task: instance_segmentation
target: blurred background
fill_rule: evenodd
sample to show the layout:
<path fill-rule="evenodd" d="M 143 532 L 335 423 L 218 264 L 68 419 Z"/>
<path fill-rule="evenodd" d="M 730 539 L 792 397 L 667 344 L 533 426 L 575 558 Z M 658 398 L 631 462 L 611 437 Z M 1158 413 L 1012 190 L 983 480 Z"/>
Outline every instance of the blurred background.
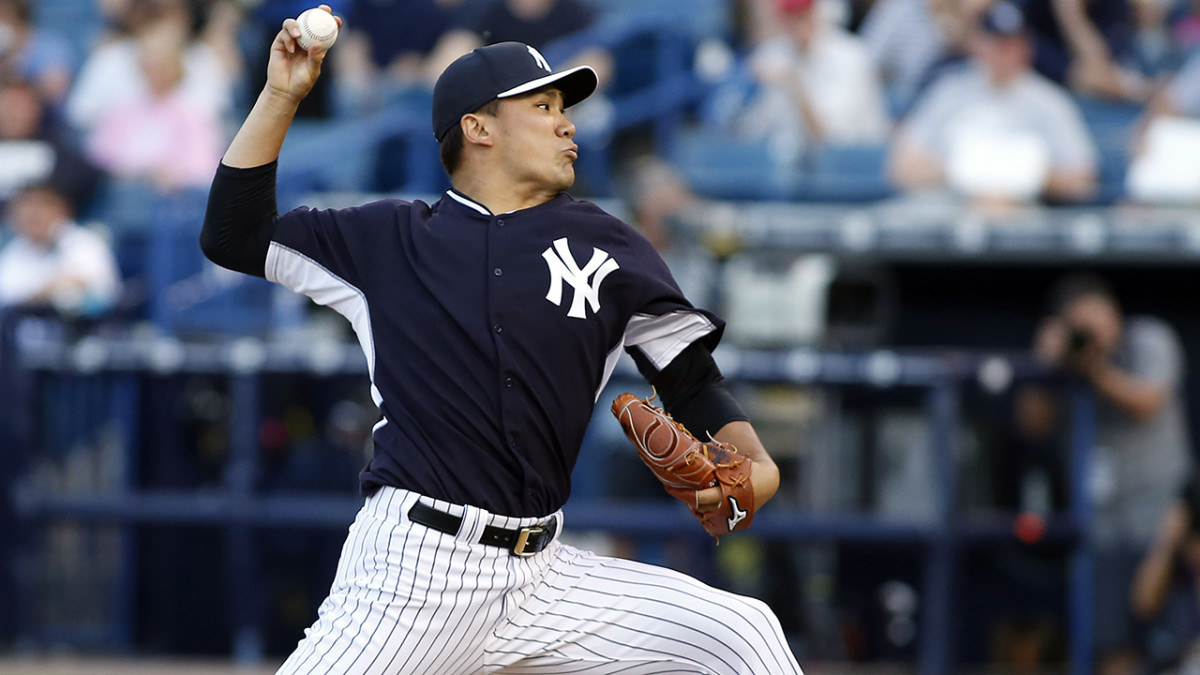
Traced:
<path fill-rule="evenodd" d="M 1200 1 L 1176 0 L 330 0 L 346 24 L 290 134 L 279 167 L 279 207 L 342 207 L 381 197 L 434 200 L 447 186 L 429 126 L 430 85 L 444 64 L 475 46 L 514 38 L 537 46 L 552 64 L 593 63 L 602 76 L 599 93 L 569 112 L 579 128 L 576 197 L 592 199 L 644 232 L 662 253 L 689 298 L 730 320 L 718 361 L 784 472 L 780 493 L 749 533 L 714 544 L 642 467 L 605 410 L 617 392 L 649 390 L 625 362 L 599 401 L 566 511 L 568 537 L 587 548 L 671 566 L 772 605 L 807 673 L 1200 673 L 1197 668 L 1200 495 L 1191 470 L 1200 376 L 1186 366 L 1200 355 L 1196 268 L 1200 247 Z M 197 243 L 209 182 L 225 147 L 262 85 L 268 47 L 282 20 L 309 7 L 309 0 L 0 0 L 0 526 L 0 672 L 272 672 L 316 615 L 359 500 L 356 482 L 375 419 L 362 355 L 344 320 L 264 281 L 220 270 L 202 259 Z"/>

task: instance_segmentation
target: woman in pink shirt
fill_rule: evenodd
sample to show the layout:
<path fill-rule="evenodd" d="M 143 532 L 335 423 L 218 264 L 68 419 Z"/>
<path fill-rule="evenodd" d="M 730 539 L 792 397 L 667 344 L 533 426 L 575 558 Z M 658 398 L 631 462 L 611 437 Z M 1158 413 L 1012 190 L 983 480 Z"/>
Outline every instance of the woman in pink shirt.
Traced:
<path fill-rule="evenodd" d="M 120 178 L 148 181 L 164 190 L 207 186 L 220 159 L 224 142 L 219 115 L 210 107 L 193 105 L 185 96 L 180 86 L 184 76 L 185 35 L 172 24 L 164 23 L 139 38 L 139 62 L 148 86 L 144 94 L 131 100 L 116 104 L 108 110 L 89 136 L 88 149 L 93 160 L 106 171 Z"/>

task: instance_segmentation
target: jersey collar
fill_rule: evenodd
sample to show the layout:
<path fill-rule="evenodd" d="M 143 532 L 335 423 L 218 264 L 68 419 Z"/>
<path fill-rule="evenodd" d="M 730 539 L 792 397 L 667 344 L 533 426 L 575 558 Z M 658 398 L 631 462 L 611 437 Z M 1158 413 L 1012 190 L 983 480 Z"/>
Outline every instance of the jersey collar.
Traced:
<path fill-rule="evenodd" d="M 566 192 L 561 192 L 553 198 L 547 201 L 537 205 L 500 214 L 494 214 L 487 207 L 476 201 L 468 197 L 454 188 L 446 189 L 445 194 L 453 200 L 483 215 L 491 217 L 499 215 L 506 216 L 539 208 L 546 205 L 559 201 L 565 197 L 570 198 Z"/>
<path fill-rule="evenodd" d="M 446 191 L 446 195 L 452 199 L 484 215 L 489 216 L 495 215 L 483 205 L 469 198 L 452 188 Z"/>

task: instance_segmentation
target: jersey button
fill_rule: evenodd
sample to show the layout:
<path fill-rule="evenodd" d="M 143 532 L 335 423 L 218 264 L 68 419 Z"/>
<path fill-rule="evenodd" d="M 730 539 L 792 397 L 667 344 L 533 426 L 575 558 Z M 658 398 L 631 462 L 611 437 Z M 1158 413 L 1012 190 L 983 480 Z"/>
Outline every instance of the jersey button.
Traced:
<path fill-rule="evenodd" d="M 514 386 L 514 382 L 513 378 L 509 377 L 507 379 L 506 377 L 504 383 L 506 388 L 511 388 Z"/>
<path fill-rule="evenodd" d="M 493 271 L 495 276 L 498 277 L 502 276 L 502 270 L 500 267 L 496 267 Z"/>
<path fill-rule="evenodd" d="M 494 332 L 498 334 L 502 333 L 502 329 L 501 325 L 497 323 L 493 327 Z"/>
<path fill-rule="evenodd" d="M 514 437 L 510 436 L 509 435 L 508 442 L 509 446 L 512 448 L 516 448 L 516 442 Z"/>
<path fill-rule="evenodd" d="M 497 220 L 497 225 L 500 227 L 504 227 L 506 223 L 503 219 L 499 219 L 501 220 Z"/>

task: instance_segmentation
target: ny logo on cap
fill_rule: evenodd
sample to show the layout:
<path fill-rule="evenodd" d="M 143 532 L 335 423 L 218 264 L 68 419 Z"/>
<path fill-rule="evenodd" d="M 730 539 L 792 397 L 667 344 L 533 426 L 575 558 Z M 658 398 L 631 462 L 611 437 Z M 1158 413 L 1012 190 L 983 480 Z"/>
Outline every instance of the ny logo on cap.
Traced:
<path fill-rule="evenodd" d="M 548 266 L 551 277 L 546 299 L 557 306 L 561 306 L 564 282 L 574 288 L 574 295 L 567 313 L 568 317 L 582 319 L 586 318 L 585 302 L 590 305 L 593 312 L 600 312 L 599 293 L 600 285 L 608 274 L 619 268 L 619 264 L 603 250 L 593 247 L 592 257 L 584 267 L 580 267 L 569 249 L 566 237 L 557 240 L 541 254 Z"/>
<path fill-rule="evenodd" d="M 552 72 L 552 69 L 544 57 L 533 47 L 526 45 L 527 49 L 539 67 L 548 72 Z"/>

